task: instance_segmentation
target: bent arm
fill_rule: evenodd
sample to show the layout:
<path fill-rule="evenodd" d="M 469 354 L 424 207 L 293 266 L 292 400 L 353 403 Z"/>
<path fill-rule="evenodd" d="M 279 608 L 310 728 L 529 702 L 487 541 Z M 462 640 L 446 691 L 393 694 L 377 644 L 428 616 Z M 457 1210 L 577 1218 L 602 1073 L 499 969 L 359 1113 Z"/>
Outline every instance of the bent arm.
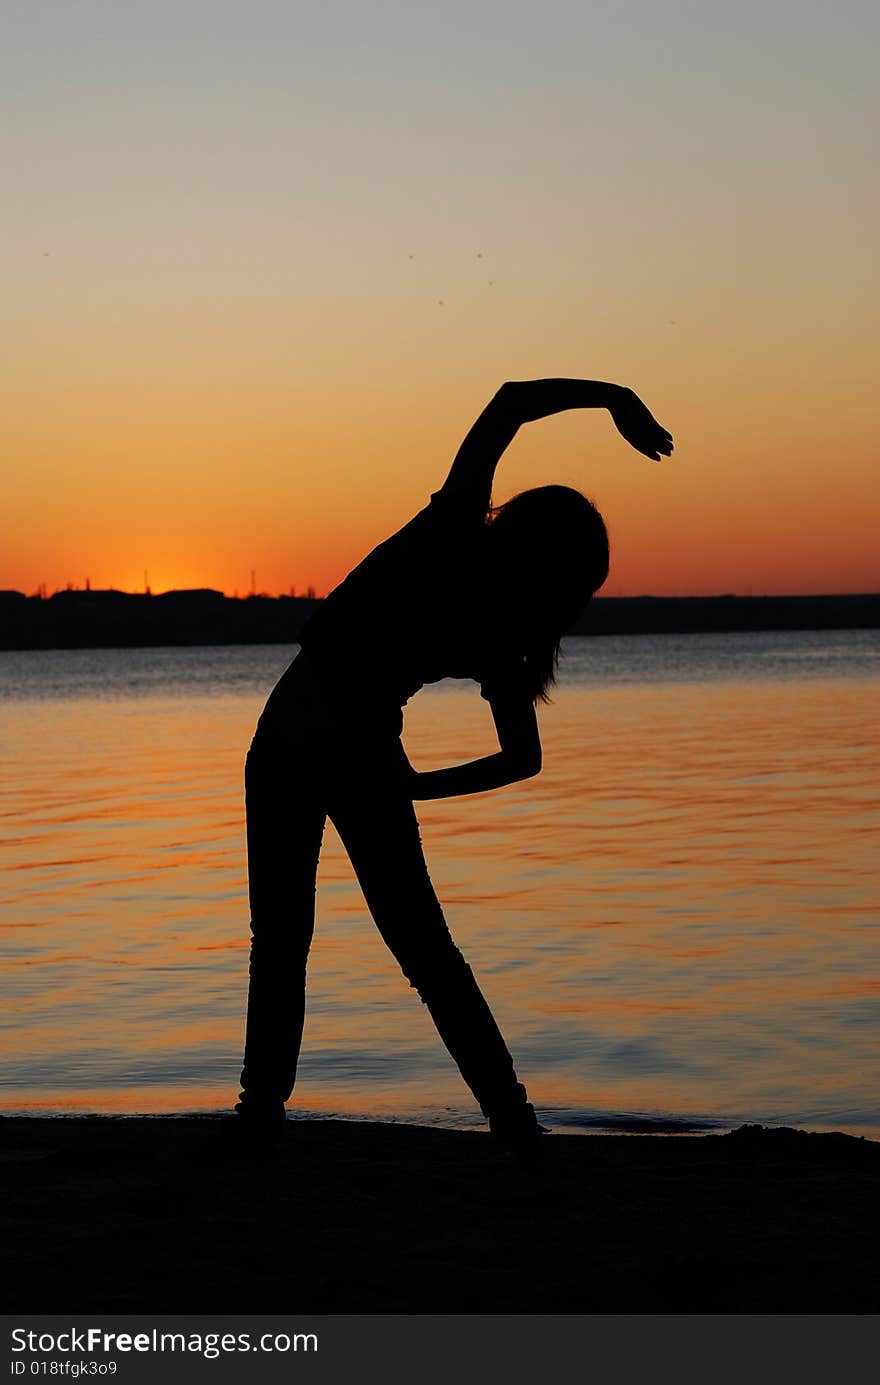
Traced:
<path fill-rule="evenodd" d="M 504 383 L 471 428 L 458 450 L 442 490 L 479 489 L 488 504 L 496 467 L 502 455 L 523 424 L 576 408 L 607 408 L 620 432 L 633 447 L 658 461 L 660 452 L 669 455 L 672 449 L 671 435 L 659 425 L 635 393 L 626 387 L 599 381 L 563 378 Z"/>
<path fill-rule="evenodd" d="M 499 752 L 470 762 L 435 771 L 419 772 L 412 770 L 411 788 L 413 800 L 436 799 L 487 791 L 533 777 L 541 771 L 542 752 L 534 704 L 499 700 L 490 703 L 501 748 Z"/>
<path fill-rule="evenodd" d="M 540 764 L 535 767 L 526 767 L 518 763 L 503 751 L 473 761 L 435 771 L 415 772 L 412 784 L 412 796 L 414 800 L 430 800 L 483 792 L 505 786 L 533 776 L 539 772 Z"/>
<path fill-rule="evenodd" d="M 554 413 L 577 407 L 608 407 L 619 387 L 601 382 L 563 379 L 550 379 L 522 382 L 507 382 L 500 387 L 467 434 L 454 459 L 442 489 L 479 488 L 488 503 L 497 463 L 522 425 Z"/>

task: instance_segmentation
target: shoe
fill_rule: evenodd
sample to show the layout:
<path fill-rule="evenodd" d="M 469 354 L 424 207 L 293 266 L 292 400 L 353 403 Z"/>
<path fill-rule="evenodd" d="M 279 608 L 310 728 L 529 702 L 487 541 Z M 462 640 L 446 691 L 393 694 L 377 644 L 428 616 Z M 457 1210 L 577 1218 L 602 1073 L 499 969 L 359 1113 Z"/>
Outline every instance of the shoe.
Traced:
<path fill-rule="evenodd" d="M 190 1158 L 193 1165 L 200 1168 L 224 1167 L 231 1161 L 256 1159 L 273 1154 L 280 1149 L 286 1118 L 283 1111 L 280 1120 L 277 1116 L 264 1119 L 242 1114 L 236 1109 L 234 1113 L 206 1123 L 208 1128 L 205 1136 L 192 1151 Z"/>
<path fill-rule="evenodd" d="M 537 1121 L 532 1104 L 525 1100 L 525 1089 L 518 1083 L 518 1090 L 522 1097 L 521 1101 L 492 1113 L 489 1118 L 489 1131 L 500 1146 L 510 1153 L 521 1167 L 532 1170 L 542 1167 L 544 1151 L 541 1136 L 551 1132 Z"/>
<path fill-rule="evenodd" d="M 235 1116 L 232 1129 L 242 1148 L 271 1148 L 280 1141 L 286 1121 L 286 1110 L 283 1102 L 267 1102 L 250 1099 L 244 1094 L 234 1107 Z"/>

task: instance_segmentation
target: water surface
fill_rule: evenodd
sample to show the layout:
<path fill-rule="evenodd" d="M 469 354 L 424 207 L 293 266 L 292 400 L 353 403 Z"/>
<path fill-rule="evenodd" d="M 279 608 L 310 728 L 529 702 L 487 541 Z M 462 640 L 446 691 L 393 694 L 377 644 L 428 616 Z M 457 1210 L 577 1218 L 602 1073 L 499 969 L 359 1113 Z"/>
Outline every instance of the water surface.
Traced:
<path fill-rule="evenodd" d="M 877 948 L 880 913 L 875 868 L 880 760 L 875 734 L 880 638 L 872 632 L 607 637 L 569 640 L 554 703 L 540 712 L 545 755 L 540 777 L 494 793 L 418 805 L 428 864 L 456 940 L 481 981 L 541 1116 L 557 1128 L 713 1128 L 751 1119 L 880 1135 Z M 4 1071 L 0 1103 L 9 1110 L 180 1111 L 228 1107 L 235 1097 L 243 1043 L 248 941 L 242 775 L 244 754 L 263 701 L 294 647 L 207 648 L 0 653 Z M 335 832 L 328 824 L 319 875 L 317 924 L 296 1109 L 464 1125 L 481 1121 L 475 1104 L 373 925 Z M 446 682 L 421 691 L 407 708 L 405 742 L 415 766 L 428 769 L 496 750 L 489 709 L 473 684 Z"/>

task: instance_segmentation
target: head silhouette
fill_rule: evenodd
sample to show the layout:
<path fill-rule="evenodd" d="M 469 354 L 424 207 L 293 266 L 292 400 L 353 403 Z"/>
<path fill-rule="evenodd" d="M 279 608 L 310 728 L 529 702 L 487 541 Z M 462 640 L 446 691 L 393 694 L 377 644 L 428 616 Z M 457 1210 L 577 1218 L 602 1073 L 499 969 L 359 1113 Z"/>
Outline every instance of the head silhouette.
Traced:
<path fill-rule="evenodd" d="M 496 632 L 506 644 L 513 644 L 524 657 L 535 700 L 548 701 L 547 690 L 555 679 L 561 639 L 585 609 L 591 597 L 605 582 L 609 566 L 608 536 L 602 516 L 589 499 L 573 488 L 561 485 L 548 485 L 523 491 L 489 512 L 485 537 L 487 613 Z"/>

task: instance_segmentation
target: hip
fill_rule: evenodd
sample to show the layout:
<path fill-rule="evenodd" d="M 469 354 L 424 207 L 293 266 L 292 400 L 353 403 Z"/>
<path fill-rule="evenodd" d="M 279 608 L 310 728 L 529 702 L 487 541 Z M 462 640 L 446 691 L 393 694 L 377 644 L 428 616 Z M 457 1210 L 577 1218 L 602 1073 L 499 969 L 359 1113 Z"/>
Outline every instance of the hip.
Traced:
<path fill-rule="evenodd" d="M 368 690 L 354 685 L 342 691 L 331 683 L 313 658 L 302 648 L 273 689 L 261 713 L 251 746 L 251 752 L 275 755 L 289 753 L 300 759 L 340 762 L 368 761 L 398 766 L 406 760 L 401 741 L 403 718 L 402 708 L 372 700 Z"/>

